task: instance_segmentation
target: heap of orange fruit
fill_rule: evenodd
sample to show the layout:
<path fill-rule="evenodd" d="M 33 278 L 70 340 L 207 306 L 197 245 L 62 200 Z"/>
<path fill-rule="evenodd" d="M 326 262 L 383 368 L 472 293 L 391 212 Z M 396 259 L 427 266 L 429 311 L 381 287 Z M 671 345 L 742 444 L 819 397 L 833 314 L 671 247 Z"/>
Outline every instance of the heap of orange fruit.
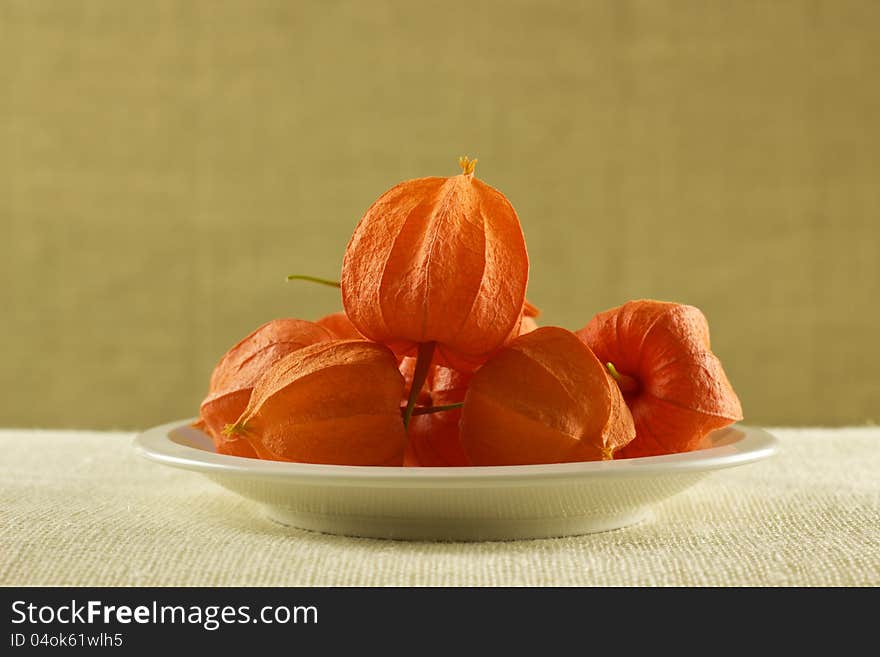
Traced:
<path fill-rule="evenodd" d="M 264 324 L 231 348 L 214 368 L 196 426 L 211 436 L 219 453 L 272 460 L 368 466 L 483 466 L 572 462 L 658 455 L 695 449 L 708 433 L 743 418 L 741 405 L 710 345 L 707 320 L 696 307 L 651 300 L 631 301 L 596 315 L 579 331 L 536 326 L 537 309 L 525 299 L 530 262 L 518 216 L 505 196 L 473 175 L 476 161 L 463 157 L 460 176 L 413 179 L 394 186 L 377 199 L 360 220 L 346 250 L 339 284 L 344 310 L 315 321 L 280 319 Z"/>

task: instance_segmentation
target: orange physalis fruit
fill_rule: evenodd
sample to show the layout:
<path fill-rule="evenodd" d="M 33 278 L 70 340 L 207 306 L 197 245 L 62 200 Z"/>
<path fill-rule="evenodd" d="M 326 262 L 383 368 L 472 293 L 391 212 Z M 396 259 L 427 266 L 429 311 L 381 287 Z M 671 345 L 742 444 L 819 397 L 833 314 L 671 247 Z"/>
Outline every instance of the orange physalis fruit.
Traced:
<path fill-rule="evenodd" d="M 335 337 L 341 339 L 363 339 L 362 334 L 358 331 L 344 312 L 341 311 L 324 316 L 315 322 L 326 329 Z"/>
<path fill-rule="evenodd" d="M 226 433 L 247 439 L 260 458 L 284 461 L 348 465 L 402 466 L 406 437 L 400 410 L 404 381 L 393 353 L 384 346 L 362 340 L 335 340 L 309 346 L 289 354 L 277 362 L 256 382 L 246 409 L 234 424 L 226 428 Z"/>
<path fill-rule="evenodd" d="M 451 177 L 431 177 L 405 181 L 388 190 L 374 202 L 360 221 L 345 252 L 340 283 L 345 311 L 358 330 L 367 338 L 388 345 L 399 356 L 414 355 L 422 344 L 436 344 L 436 363 L 465 371 L 474 370 L 517 328 L 525 296 L 529 265 L 524 238 L 517 214 L 503 194 L 473 176 L 476 160 L 461 159 L 462 174 Z"/>
<path fill-rule="evenodd" d="M 424 409 L 438 409 L 451 405 L 457 405 L 463 402 L 471 375 L 441 366 L 433 366 L 429 373 L 423 389 L 417 400 L 418 405 L 408 427 L 408 438 L 404 461 L 404 466 L 441 467 L 466 466 L 470 464 L 461 445 L 459 437 L 459 423 L 461 416 L 461 408 L 451 408 L 424 413 L 419 412 Z M 410 385 L 415 362 L 415 358 L 406 358 L 401 365 L 401 371 Z"/>
<path fill-rule="evenodd" d="M 328 331 L 314 323 L 296 319 L 277 319 L 262 325 L 230 349 L 220 360 L 212 372 L 208 395 L 201 404 L 199 420 L 194 425 L 211 436 L 219 453 L 256 458 L 255 452 L 246 441 L 222 433 L 225 426 L 236 421 L 245 409 L 255 381 L 274 363 L 289 353 L 318 342 L 329 340 L 333 337 Z"/>
<path fill-rule="evenodd" d="M 540 311 L 526 300 L 523 307 L 519 321 L 515 326 L 504 342 L 506 344 L 517 337 L 524 334 L 539 328 L 535 318 L 539 315 Z"/>
<path fill-rule="evenodd" d="M 502 348 L 475 373 L 469 384 L 462 413 L 461 440 L 465 452 L 473 465 L 514 465 L 582 461 L 609 459 L 636 435 L 632 419 L 617 385 L 599 360 L 572 332 L 556 327 L 543 327 L 517 338 Z"/>
<path fill-rule="evenodd" d="M 518 335 L 522 335 L 526 333 L 536 330 L 538 326 L 536 319 L 540 314 L 540 310 L 526 299 L 523 308 L 521 321 L 519 326 Z"/>
<path fill-rule="evenodd" d="M 577 334 L 617 378 L 635 422 L 637 438 L 621 452 L 623 457 L 649 456 L 694 450 L 708 433 L 743 418 L 741 405 L 718 359 L 711 351 L 708 324 L 702 311 L 692 306 L 649 300 L 639 300 L 599 313 Z"/>

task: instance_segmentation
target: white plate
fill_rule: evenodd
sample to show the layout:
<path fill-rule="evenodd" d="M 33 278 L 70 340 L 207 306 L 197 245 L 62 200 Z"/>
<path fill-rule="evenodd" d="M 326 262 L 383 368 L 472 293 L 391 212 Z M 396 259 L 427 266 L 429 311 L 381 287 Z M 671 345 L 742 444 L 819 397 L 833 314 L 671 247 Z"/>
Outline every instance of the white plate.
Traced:
<path fill-rule="evenodd" d="M 562 536 L 610 530 L 639 522 L 647 516 L 651 506 L 693 485 L 714 470 L 747 464 L 773 455 L 779 447 L 775 438 L 762 429 L 737 425 L 709 434 L 702 449 L 687 453 L 612 461 L 519 466 L 428 468 L 341 466 L 268 461 L 217 454 L 209 437 L 189 425 L 192 419 L 158 426 L 137 436 L 134 444 L 147 459 L 166 465 L 200 472 L 226 488 L 260 504 L 271 519 L 286 525 L 327 533 L 380 538 L 440 540 L 503 540 Z"/>

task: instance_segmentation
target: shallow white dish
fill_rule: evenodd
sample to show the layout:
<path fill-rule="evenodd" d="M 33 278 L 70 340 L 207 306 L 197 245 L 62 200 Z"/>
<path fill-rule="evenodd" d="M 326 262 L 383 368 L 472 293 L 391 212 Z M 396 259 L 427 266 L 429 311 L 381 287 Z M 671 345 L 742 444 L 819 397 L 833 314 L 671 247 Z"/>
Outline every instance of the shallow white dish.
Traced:
<path fill-rule="evenodd" d="M 268 517 L 282 524 L 328 533 L 380 538 L 439 540 L 502 540 L 565 536 L 609 530 L 637 523 L 647 516 L 651 506 L 691 486 L 715 470 L 747 464 L 773 455 L 779 447 L 775 438 L 760 428 L 737 425 L 709 434 L 702 449 L 682 454 L 611 461 L 520 466 L 429 468 L 342 466 L 268 461 L 216 454 L 210 437 L 189 426 L 192 419 L 158 426 L 136 436 L 135 446 L 148 459 L 166 465 L 200 472 L 226 488 L 260 504 Z"/>

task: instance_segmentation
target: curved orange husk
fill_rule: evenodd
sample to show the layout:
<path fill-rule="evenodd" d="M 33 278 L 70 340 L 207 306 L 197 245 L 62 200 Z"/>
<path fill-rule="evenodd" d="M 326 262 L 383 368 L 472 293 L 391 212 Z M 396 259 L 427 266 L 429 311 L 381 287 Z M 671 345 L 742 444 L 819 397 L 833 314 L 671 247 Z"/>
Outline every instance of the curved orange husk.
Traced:
<path fill-rule="evenodd" d="M 535 318 L 539 316 L 540 310 L 532 304 L 526 298 L 521 313 L 520 320 L 508 336 L 504 344 L 506 344 L 517 337 L 530 332 L 538 328 L 537 322 Z"/>
<path fill-rule="evenodd" d="M 335 340 L 309 346 L 289 354 L 274 364 L 256 383 L 246 409 L 234 425 L 227 428 L 227 432 L 246 439 L 262 459 L 346 465 L 402 466 L 406 437 L 400 413 L 404 382 L 393 353 L 384 346 L 362 340 Z"/>
<path fill-rule="evenodd" d="M 363 339 L 364 337 L 356 328 L 344 311 L 341 311 L 324 316 L 315 322 L 326 329 L 335 337 L 339 339 Z"/>
<path fill-rule="evenodd" d="M 635 422 L 637 438 L 621 452 L 623 457 L 651 456 L 695 449 L 709 432 L 743 418 L 741 405 L 718 359 L 711 351 L 708 324 L 702 312 L 693 306 L 650 300 L 637 300 L 598 314 L 577 334 L 596 354 L 603 363 L 611 362 L 619 374 L 624 395 Z"/>
<path fill-rule="evenodd" d="M 596 357 L 572 332 L 556 327 L 544 327 L 519 337 L 501 349 L 475 373 L 468 387 L 461 419 L 461 442 L 468 457 L 474 465 L 514 465 L 611 459 L 615 452 L 633 439 L 635 432 L 632 419 L 616 384 Z"/>
<path fill-rule="evenodd" d="M 287 354 L 311 344 L 332 339 L 332 335 L 328 331 L 314 323 L 297 319 L 277 319 L 262 325 L 230 349 L 220 360 L 212 372 L 208 394 L 201 404 L 199 420 L 193 425 L 211 436 L 219 453 L 256 458 L 256 454 L 247 442 L 237 437 L 223 434 L 225 425 L 235 422 L 245 409 L 255 381 L 275 362 Z"/>
<path fill-rule="evenodd" d="M 344 307 L 352 322 L 364 336 L 391 347 L 400 356 L 415 354 L 419 344 L 436 342 L 438 363 L 465 371 L 477 368 L 518 327 L 528 278 L 528 259 L 524 238 L 516 212 L 503 194 L 474 177 L 472 161 L 462 158 L 463 174 L 447 178 L 435 177 L 405 181 L 387 191 L 365 212 L 347 248 L 342 268 L 341 285 Z"/>
<path fill-rule="evenodd" d="M 413 416 L 409 424 L 407 446 L 404 458 L 404 466 L 439 467 L 449 467 L 470 465 L 459 440 L 459 423 L 461 416 L 461 408 L 456 408 L 439 412 Z M 433 366 L 417 402 L 418 406 L 437 407 L 463 402 L 471 375 L 441 366 Z M 400 369 L 407 382 L 407 388 L 411 383 L 415 362 L 415 358 L 405 358 L 401 364 Z"/>

